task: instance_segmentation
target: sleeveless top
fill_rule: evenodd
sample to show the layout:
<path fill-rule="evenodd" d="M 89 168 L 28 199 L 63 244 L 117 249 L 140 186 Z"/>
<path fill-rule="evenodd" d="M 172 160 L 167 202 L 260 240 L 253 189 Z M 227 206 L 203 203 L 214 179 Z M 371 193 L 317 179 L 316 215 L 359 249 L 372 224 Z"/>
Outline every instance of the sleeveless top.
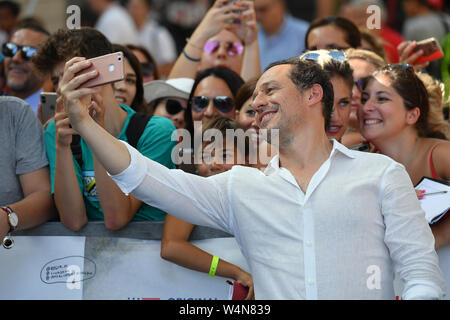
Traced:
<path fill-rule="evenodd" d="M 435 170 L 432 159 L 432 155 L 434 150 L 439 144 L 438 142 L 436 145 L 434 145 L 431 151 L 430 156 L 430 168 L 432 175 L 433 178 L 436 179 L 440 179 Z"/>

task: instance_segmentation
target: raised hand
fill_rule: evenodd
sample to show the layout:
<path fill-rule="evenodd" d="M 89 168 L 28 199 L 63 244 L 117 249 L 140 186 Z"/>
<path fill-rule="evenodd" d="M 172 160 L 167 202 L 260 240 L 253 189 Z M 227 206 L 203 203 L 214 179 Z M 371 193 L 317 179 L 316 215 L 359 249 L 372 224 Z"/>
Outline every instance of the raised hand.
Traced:
<path fill-rule="evenodd" d="M 91 104 L 91 95 L 101 92 L 99 88 L 78 88 L 84 83 L 94 78 L 98 75 L 98 71 L 96 70 L 80 75 L 76 75 L 81 71 L 90 67 L 92 63 L 88 60 L 82 57 L 74 57 L 65 64 L 64 73 L 59 88 L 58 92 L 63 101 L 65 111 L 68 116 L 73 127 L 76 128 L 78 124 L 89 117 L 89 107 Z"/>
<path fill-rule="evenodd" d="M 242 13 L 239 17 L 240 21 L 240 24 L 233 24 L 228 26 L 227 29 L 235 33 L 247 46 L 253 43 L 257 39 L 258 29 L 256 18 L 256 14 L 254 8 L 254 1 L 240 1 L 235 4 L 241 7 Z"/>
<path fill-rule="evenodd" d="M 55 142 L 56 146 L 61 147 L 70 147 L 72 140 L 72 135 L 77 134 L 77 133 L 70 125 L 70 121 L 64 109 L 64 105 L 62 97 L 58 97 L 56 101 L 56 107 L 54 119 L 55 121 Z"/>
<path fill-rule="evenodd" d="M 202 47 L 207 40 L 215 35 L 225 28 L 231 28 L 240 17 L 243 10 L 242 5 L 232 4 L 230 0 L 217 0 L 214 4 L 208 11 L 203 19 L 196 29 L 191 37 L 190 41 L 195 45 Z"/>
<path fill-rule="evenodd" d="M 428 66 L 429 62 L 428 61 L 420 64 L 415 64 L 416 60 L 424 54 L 423 50 L 419 50 L 415 53 L 411 54 L 414 49 L 417 45 L 417 41 L 404 41 L 398 45 L 397 50 L 398 50 L 400 63 L 406 63 L 412 65 L 416 71 L 424 68 Z"/>

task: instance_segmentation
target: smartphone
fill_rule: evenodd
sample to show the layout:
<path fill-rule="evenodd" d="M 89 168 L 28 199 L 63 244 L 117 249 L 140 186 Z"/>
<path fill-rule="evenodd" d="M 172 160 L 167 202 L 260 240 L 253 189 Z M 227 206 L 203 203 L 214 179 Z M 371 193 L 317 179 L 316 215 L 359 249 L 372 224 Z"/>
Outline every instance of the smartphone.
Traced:
<path fill-rule="evenodd" d="M 440 46 L 438 41 L 433 37 L 417 42 L 417 46 L 413 49 L 412 54 L 420 50 L 423 50 L 423 55 L 413 62 L 416 64 L 419 64 L 428 61 L 436 60 L 442 58 L 443 58 L 443 52 Z"/>
<path fill-rule="evenodd" d="M 92 87 L 98 86 L 122 80 L 124 79 L 124 74 L 123 61 L 124 57 L 122 51 L 113 53 L 89 59 L 93 64 L 88 68 L 83 70 L 79 73 L 77 75 L 88 73 L 97 69 L 99 73 L 97 77 L 90 80 L 82 84 L 79 88 Z"/>
<path fill-rule="evenodd" d="M 226 282 L 231 285 L 229 295 L 232 301 L 233 300 L 245 300 L 248 294 L 249 288 L 244 286 L 238 282 L 236 281 L 232 282 L 228 280 Z"/>
<path fill-rule="evenodd" d="M 56 92 L 41 92 L 40 95 L 40 99 L 42 115 L 42 119 L 43 123 L 45 123 L 55 115 L 56 108 L 56 104 L 57 96 Z"/>
<path fill-rule="evenodd" d="M 241 23 L 241 19 L 230 19 L 226 22 L 233 24 L 239 24 Z M 224 4 L 224 6 L 234 4 L 240 0 L 232 0 Z M 234 13 L 241 14 L 241 11 L 233 11 Z"/>

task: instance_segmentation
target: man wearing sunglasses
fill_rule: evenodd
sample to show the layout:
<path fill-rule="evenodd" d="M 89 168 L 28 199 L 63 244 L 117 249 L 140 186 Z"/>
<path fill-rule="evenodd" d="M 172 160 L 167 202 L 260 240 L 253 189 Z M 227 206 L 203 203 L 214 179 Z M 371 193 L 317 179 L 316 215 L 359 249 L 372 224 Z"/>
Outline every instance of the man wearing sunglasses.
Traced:
<path fill-rule="evenodd" d="M 72 125 L 86 140 L 99 160 L 123 192 L 132 194 L 188 222 L 216 228 L 234 235 L 252 271 L 256 299 L 395 299 L 393 280 L 396 271 L 404 282 L 402 299 L 440 299 L 444 295 L 445 283 L 434 247 L 434 239 L 409 177 L 404 167 L 384 155 L 349 150 L 335 140 L 329 140 L 326 134 L 333 107 L 333 87 L 326 73 L 315 61 L 293 58 L 271 64 L 258 80 L 252 98 L 252 107 L 256 114 L 258 127 L 279 133 L 279 141 L 271 140 L 267 142 L 278 145 L 280 153 L 270 161 L 264 172 L 249 167 L 235 166 L 229 171 L 206 178 L 168 169 L 142 156 L 133 148 L 109 135 L 91 119 L 82 98 L 87 92 L 69 89 L 83 79 L 74 75 L 81 65 L 73 61 L 67 64 L 64 78 L 66 89 L 62 92 Z"/>
<path fill-rule="evenodd" d="M 40 95 L 44 80 L 39 76 L 30 60 L 37 52 L 37 46 L 48 38 L 50 34 L 44 29 L 38 26 L 33 25 L 29 25 L 14 32 L 9 42 L 2 45 L 2 53 L 4 58 L 6 81 L 6 87 L 2 95 L 15 96 L 24 100 L 28 103 L 36 115 L 38 105 L 40 101 Z"/>

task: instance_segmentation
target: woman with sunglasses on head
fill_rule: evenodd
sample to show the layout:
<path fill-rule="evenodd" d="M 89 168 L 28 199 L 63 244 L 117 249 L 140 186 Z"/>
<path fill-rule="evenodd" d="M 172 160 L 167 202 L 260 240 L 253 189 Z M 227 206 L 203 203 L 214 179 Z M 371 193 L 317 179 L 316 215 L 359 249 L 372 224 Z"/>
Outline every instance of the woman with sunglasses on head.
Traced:
<path fill-rule="evenodd" d="M 349 122 L 351 97 L 352 89 L 354 84 L 353 79 L 353 73 L 346 56 L 342 51 L 334 50 L 331 51 L 325 50 L 308 51 L 299 57 L 302 59 L 309 60 L 313 60 L 320 64 L 329 77 L 333 87 L 334 96 L 333 109 L 329 127 L 328 125 L 327 135 L 329 139 L 335 139 L 339 142 L 341 142 L 342 137 L 346 131 Z"/>
<path fill-rule="evenodd" d="M 170 73 L 168 78 L 178 78 L 183 77 L 194 78 L 197 71 L 216 66 L 226 66 L 242 76 L 243 79 L 247 80 L 260 74 L 260 66 L 259 49 L 257 37 L 258 30 L 253 1 L 242 1 L 234 2 L 230 0 L 216 0 L 187 42 Z"/>
<path fill-rule="evenodd" d="M 416 185 L 424 176 L 444 180 L 450 180 L 450 142 L 428 137 L 433 135 L 428 126 L 429 100 L 427 91 L 423 83 L 416 75 L 412 66 L 405 64 L 395 64 L 386 66 L 376 71 L 363 82 L 362 105 L 358 113 L 361 132 L 367 140 L 373 144 L 379 152 L 388 156 L 405 166 L 413 184 Z M 431 228 L 435 237 L 435 247 L 438 248 L 450 242 L 450 219 L 446 219 L 441 223 Z"/>
<path fill-rule="evenodd" d="M 349 20 L 345 18 L 334 16 L 328 16 L 330 17 L 321 18 L 314 20 L 310 25 L 305 36 L 305 47 L 307 50 L 330 49 L 344 50 L 350 48 L 359 48 L 361 45 L 361 35 L 359 29 Z"/>

